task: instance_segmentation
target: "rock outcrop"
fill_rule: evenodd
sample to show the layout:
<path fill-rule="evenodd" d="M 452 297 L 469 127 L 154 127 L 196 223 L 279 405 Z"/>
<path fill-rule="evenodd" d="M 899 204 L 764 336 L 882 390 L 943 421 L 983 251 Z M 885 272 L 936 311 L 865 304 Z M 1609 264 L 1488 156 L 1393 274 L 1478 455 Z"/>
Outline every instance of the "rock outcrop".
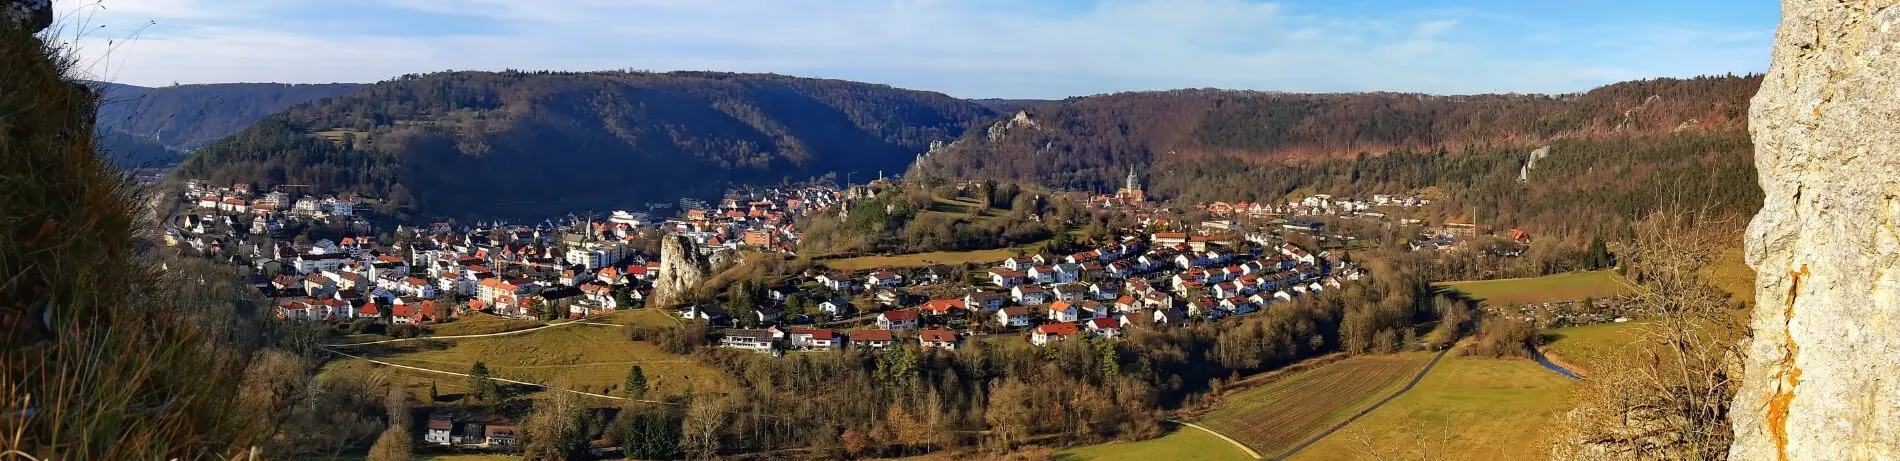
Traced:
<path fill-rule="evenodd" d="M 708 255 L 700 252 L 696 244 L 686 236 L 674 234 L 662 237 L 661 247 L 660 266 L 655 278 L 650 305 L 658 307 L 671 307 L 683 302 L 694 288 L 731 262 L 722 254 Z"/>
<path fill-rule="evenodd" d="M 1785 0 L 1771 66 L 1749 112 L 1765 204 L 1747 230 L 1747 259 L 1757 272 L 1758 306 L 1752 320 L 1753 338 L 1747 348 L 1743 384 L 1730 412 L 1736 436 L 1730 458 L 1736 460 L 1900 459 L 1900 327 L 1900 129 L 1900 36 L 1900 3 L 1892 1 Z"/>
<path fill-rule="evenodd" d="M 28 30 L 30 32 L 37 32 L 45 29 L 53 23 L 52 0 L 0 0 L 0 23 L 5 23 Z"/>

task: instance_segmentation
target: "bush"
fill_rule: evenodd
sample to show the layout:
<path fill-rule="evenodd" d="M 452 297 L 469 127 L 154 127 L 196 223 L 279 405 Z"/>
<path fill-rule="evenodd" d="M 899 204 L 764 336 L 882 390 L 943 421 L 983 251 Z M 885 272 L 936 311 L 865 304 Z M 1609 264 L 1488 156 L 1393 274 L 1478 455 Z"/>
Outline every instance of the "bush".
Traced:
<path fill-rule="evenodd" d="M 1483 319 L 1480 324 L 1478 334 L 1473 343 L 1464 353 L 1469 355 L 1498 358 L 1507 357 L 1532 357 L 1536 348 L 1541 342 L 1541 333 L 1533 323 L 1510 317 L 1494 316 Z"/>

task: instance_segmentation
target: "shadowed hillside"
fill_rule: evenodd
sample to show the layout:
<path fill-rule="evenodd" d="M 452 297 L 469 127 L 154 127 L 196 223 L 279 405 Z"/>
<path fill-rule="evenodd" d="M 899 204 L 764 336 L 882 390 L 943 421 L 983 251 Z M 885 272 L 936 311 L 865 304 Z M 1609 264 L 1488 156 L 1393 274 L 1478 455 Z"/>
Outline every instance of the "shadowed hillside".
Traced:
<path fill-rule="evenodd" d="M 932 142 L 953 139 L 974 121 L 992 115 L 980 105 L 938 94 L 844 81 L 700 72 L 652 73 L 454 72 L 400 77 L 347 96 L 300 105 L 203 149 L 183 162 L 178 175 L 267 184 L 309 184 L 317 191 L 354 191 L 389 198 L 395 206 L 424 214 L 460 217 L 544 217 L 579 210 L 635 207 L 642 203 L 717 193 L 733 183 L 771 183 L 859 171 L 867 179 L 872 171 L 899 172 Z"/>
<path fill-rule="evenodd" d="M 1186 191 L 1170 188 L 1165 176 L 1185 174 L 1180 167 L 1202 163 L 1222 165 L 1300 162 L 1389 153 L 1536 146 L 1558 139 L 1581 140 L 1617 139 L 1685 132 L 1738 132 L 1743 126 L 1748 97 L 1760 83 L 1759 76 L 1645 80 L 1619 83 L 1578 94 L 1441 96 L 1397 93 L 1304 94 L 1219 90 L 1185 90 L 1123 93 L 1076 98 L 1024 108 L 1024 116 L 971 133 L 919 162 L 919 172 L 948 177 L 968 176 L 1035 181 L 1054 186 L 1090 190 L 1117 185 L 1131 165 L 1158 172 L 1157 184 L 1163 196 L 1184 195 Z"/>

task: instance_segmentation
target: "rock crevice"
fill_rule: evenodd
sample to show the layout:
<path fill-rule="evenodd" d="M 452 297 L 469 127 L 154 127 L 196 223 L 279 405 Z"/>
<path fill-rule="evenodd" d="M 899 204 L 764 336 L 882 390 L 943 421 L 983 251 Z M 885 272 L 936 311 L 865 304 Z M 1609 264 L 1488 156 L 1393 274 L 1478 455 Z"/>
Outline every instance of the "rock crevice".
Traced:
<path fill-rule="evenodd" d="M 1765 194 L 1764 207 L 1750 224 L 1746 242 L 1748 263 L 1757 270 L 1757 310 L 1753 315 L 1742 386 L 1730 411 L 1736 436 L 1730 455 L 1736 460 L 1900 459 L 1900 331 L 1900 221 L 1900 111 L 1900 1 L 1785 0 L 1771 66 L 1750 108 L 1750 130 L 1756 146 L 1756 165 Z"/>

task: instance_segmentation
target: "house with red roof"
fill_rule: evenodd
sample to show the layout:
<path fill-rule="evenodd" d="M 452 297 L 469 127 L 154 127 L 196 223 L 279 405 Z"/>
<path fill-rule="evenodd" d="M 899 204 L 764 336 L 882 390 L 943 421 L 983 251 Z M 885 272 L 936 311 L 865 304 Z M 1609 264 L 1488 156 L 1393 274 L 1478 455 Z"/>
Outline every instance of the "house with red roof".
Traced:
<path fill-rule="evenodd" d="M 916 329 L 918 325 L 918 311 L 912 310 L 897 310 L 880 313 L 875 320 L 878 328 L 886 330 L 905 330 Z"/>
<path fill-rule="evenodd" d="M 1044 346 L 1051 342 L 1063 340 L 1079 334 L 1079 329 L 1075 324 L 1064 322 L 1053 322 L 1040 325 L 1032 330 L 1030 342 L 1037 346 Z"/>
<path fill-rule="evenodd" d="M 958 336 L 954 331 L 944 329 L 926 329 L 919 332 L 919 339 L 921 347 L 926 350 L 940 349 L 954 351 L 959 343 Z"/>
<path fill-rule="evenodd" d="M 848 336 L 851 347 L 867 347 L 875 349 L 879 349 L 887 347 L 895 343 L 895 337 L 892 331 L 883 329 L 873 329 L 871 330 L 857 330 L 849 332 Z"/>
<path fill-rule="evenodd" d="M 934 317 L 945 317 L 955 315 L 967 309 L 964 299 L 935 299 L 927 302 L 921 309 L 923 314 Z"/>

